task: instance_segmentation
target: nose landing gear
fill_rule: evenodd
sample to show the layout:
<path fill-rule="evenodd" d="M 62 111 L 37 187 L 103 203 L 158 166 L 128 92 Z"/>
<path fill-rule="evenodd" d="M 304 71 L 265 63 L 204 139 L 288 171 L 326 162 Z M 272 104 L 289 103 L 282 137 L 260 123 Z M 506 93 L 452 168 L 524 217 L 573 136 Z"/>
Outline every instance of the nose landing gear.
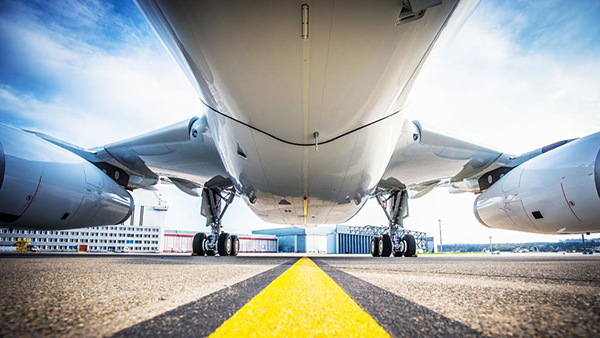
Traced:
<path fill-rule="evenodd" d="M 408 194 L 406 190 L 391 190 L 393 191 L 379 190 L 376 195 L 378 203 L 384 211 L 389 221 L 389 227 L 388 234 L 384 234 L 380 236 L 374 236 L 371 241 L 371 253 L 373 257 L 388 257 L 393 254 L 394 257 L 416 257 L 416 241 L 413 235 L 406 234 L 403 228 L 403 219 L 408 217 Z"/>

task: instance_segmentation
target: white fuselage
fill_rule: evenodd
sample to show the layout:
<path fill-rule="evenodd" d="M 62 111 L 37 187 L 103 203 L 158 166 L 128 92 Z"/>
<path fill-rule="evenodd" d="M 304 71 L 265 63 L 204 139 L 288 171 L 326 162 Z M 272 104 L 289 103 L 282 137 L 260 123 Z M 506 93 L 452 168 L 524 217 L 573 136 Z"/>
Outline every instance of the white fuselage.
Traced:
<path fill-rule="evenodd" d="M 473 6 L 459 5 L 453 0 L 428 9 L 422 18 L 405 24 L 395 25 L 403 1 L 346 1 L 342 2 L 324 1 L 307 2 L 285 1 L 268 2 L 192 1 L 140 1 L 140 7 L 193 83 L 206 107 L 205 113 L 223 162 L 237 189 L 256 214 L 267 222 L 301 225 L 340 223 L 354 215 L 364 204 L 381 179 L 406 121 L 402 112 L 409 92 L 428 54 L 451 16 L 465 17 L 456 13 L 469 11 Z M 303 36 L 301 6 L 308 3 L 308 37 Z"/>

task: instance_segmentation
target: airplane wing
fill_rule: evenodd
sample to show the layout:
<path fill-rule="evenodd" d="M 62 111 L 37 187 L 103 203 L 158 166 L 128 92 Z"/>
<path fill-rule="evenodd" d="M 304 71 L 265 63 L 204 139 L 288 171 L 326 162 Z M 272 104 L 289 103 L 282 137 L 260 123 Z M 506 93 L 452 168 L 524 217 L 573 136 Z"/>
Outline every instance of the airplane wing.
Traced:
<path fill-rule="evenodd" d="M 397 144 L 389 164 L 379 185 L 381 189 L 405 188 L 409 191 L 411 198 L 420 198 L 438 186 L 450 186 L 452 192 L 480 192 L 479 180 L 483 174 L 504 166 L 512 160 L 512 156 L 499 151 L 423 128 L 417 121 L 410 122 L 406 121 L 402 135 Z"/>
<path fill-rule="evenodd" d="M 200 118 L 195 117 L 145 134 L 92 149 L 86 150 L 41 133 L 34 133 L 39 137 L 64 148 L 80 156 L 99 167 L 120 184 L 130 189 L 147 188 L 157 183 L 160 177 L 167 179 L 183 191 L 194 196 L 200 196 L 200 188 L 204 185 L 216 180 L 225 180 L 229 177 L 222 162 L 204 116 Z"/>
<path fill-rule="evenodd" d="M 86 150 L 41 133 L 34 133 L 39 137 L 62 147 L 80 156 L 103 170 L 120 184 L 130 189 L 147 188 L 157 183 L 160 177 L 167 179 L 187 194 L 200 196 L 202 186 L 214 182 L 220 183 L 229 178 L 216 147 L 204 116 L 200 118 L 195 117 L 145 134 L 92 149 Z M 417 121 L 406 121 L 388 166 L 379 184 L 379 189 L 408 189 L 411 198 L 419 198 L 440 186 L 450 186 L 452 192 L 481 192 L 478 181 L 483 174 L 498 168 L 505 167 L 514 157 L 502 152 L 423 128 Z"/>

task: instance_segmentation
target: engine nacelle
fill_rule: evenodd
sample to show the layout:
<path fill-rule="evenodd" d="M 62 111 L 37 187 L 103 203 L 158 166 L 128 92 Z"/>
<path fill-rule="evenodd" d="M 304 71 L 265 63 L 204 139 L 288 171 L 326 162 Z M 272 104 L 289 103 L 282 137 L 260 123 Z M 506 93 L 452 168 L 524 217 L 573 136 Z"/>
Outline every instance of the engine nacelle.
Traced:
<path fill-rule="evenodd" d="M 68 229 L 121 223 L 131 215 L 134 201 L 129 193 L 95 166 L 77 155 L 26 132 L 0 124 L 0 226 L 31 229 Z"/>
<path fill-rule="evenodd" d="M 536 157 L 520 165 L 508 173 L 477 197 L 474 204 L 474 213 L 479 222 L 488 227 L 548 234 L 596 232 L 600 232 L 600 132 L 574 141 Z"/>

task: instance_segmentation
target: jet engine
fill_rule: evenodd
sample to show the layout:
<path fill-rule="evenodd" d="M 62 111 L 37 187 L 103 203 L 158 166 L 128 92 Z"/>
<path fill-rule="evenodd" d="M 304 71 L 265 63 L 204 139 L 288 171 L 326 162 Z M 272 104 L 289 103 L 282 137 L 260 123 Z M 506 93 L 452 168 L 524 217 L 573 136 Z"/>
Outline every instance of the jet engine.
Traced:
<path fill-rule="evenodd" d="M 474 205 L 474 213 L 479 222 L 488 227 L 548 234 L 596 232 L 600 229 L 600 132 L 573 141 L 531 159 L 511 170 L 476 198 Z"/>
<path fill-rule="evenodd" d="M 91 163 L 71 152 L 26 132 L 0 124 L 0 226 L 7 227 L 34 229 L 68 229 L 121 223 L 131 215 L 133 204 L 132 195 Z"/>

